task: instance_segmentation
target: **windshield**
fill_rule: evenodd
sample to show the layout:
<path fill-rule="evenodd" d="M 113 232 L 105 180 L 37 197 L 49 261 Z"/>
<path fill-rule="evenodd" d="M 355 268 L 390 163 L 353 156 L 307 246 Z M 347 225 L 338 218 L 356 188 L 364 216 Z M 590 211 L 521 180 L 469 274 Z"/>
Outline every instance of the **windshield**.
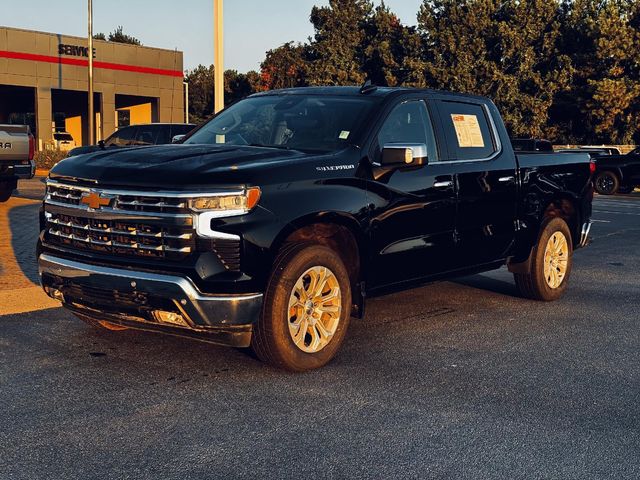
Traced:
<path fill-rule="evenodd" d="M 232 106 L 210 121 L 185 141 L 186 144 L 211 144 L 246 145 L 299 150 L 313 152 L 330 152 L 344 148 L 354 137 L 357 129 L 367 117 L 376 98 L 366 97 L 351 97 L 300 95 L 268 95 L 259 97 L 248 98 Z"/>

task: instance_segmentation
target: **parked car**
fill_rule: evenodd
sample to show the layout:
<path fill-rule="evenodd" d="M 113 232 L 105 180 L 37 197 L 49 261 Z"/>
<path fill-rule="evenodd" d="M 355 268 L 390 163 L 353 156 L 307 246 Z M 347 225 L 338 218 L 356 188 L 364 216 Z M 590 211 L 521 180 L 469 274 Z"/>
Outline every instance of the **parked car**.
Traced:
<path fill-rule="evenodd" d="M 185 135 L 191 131 L 195 126 L 194 124 L 184 124 L 155 123 L 151 124 L 145 124 L 133 125 L 121 128 L 104 140 L 95 145 L 77 147 L 71 150 L 68 156 L 73 156 L 113 148 L 167 144 L 171 143 L 174 137 L 180 135 Z"/>
<path fill-rule="evenodd" d="M 613 195 L 617 193 L 628 193 L 640 186 L 640 148 L 637 148 L 625 155 L 614 155 L 602 156 L 595 159 L 596 168 L 595 185 L 595 189 L 599 194 L 606 195 Z"/>
<path fill-rule="evenodd" d="M 53 137 L 54 143 L 56 148 L 63 151 L 68 151 L 75 148 L 76 144 L 71 134 L 67 132 L 54 132 Z"/>
<path fill-rule="evenodd" d="M 515 152 L 552 152 L 554 151 L 552 143 L 548 140 L 531 138 L 533 139 L 524 139 L 521 138 L 517 139 L 512 139 L 511 142 L 513 148 Z"/>
<path fill-rule="evenodd" d="M 560 298 L 567 289 L 573 261 L 573 250 L 586 245 L 590 227 L 593 165 L 586 154 L 514 154 L 500 115 L 491 100 L 476 96 L 401 88 L 365 87 L 300 88 L 255 94 L 226 109 L 179 144 L 110 151 L 73 157 L 57 164 L 51 172 L 43 207 L 38 258 L 43 289 L 84 321 L 99 328 L 152 330 L 238 347 L 251 346 L 261 360 L 297 372 L 323 366 L 334 357 L 344 340 L 351 317 L 363 317 L 365 298 L 432 280 L 491 270 L 507 264 L 523 297 L 548 301 Z"/>
<path fill-rule="evenodd" d="M 8 200 L 17 186 L 18 179 L 28 179 L 33 177 L 35 173 L 35 163 L 33 159 L 35 151 L 35 140 L 28 125 L 0 125 L 0 202 L 4 202 Z"/>

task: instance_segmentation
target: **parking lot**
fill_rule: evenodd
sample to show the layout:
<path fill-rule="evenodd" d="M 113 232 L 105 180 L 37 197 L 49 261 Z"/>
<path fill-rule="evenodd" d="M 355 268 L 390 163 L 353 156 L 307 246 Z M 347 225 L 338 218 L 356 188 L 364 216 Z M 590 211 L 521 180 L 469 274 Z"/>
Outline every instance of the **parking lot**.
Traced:
<path fill-rule="evenodd" d="M 336 360 L 321 370 L 297 376 L 268 368 L 245 352 L 147 333 L 95 331 L 56 305 L 39 290 L 35 260 L 38 206 L 43 186 L 38 178 L 22 184 L 18 195 L 0 208 L 0 478 L 270 478 L 311 476 L 322 478 L 632 478 L 640 478 L 640 270 L 640 192 L 594 200 L 593 245 L 576 253 L 569 292 L 559 303 L 537 303 L 517 298 L 511 275 L 504 269 L 370 300 L 365 320 L 353 320 L 346 343 Z"/>

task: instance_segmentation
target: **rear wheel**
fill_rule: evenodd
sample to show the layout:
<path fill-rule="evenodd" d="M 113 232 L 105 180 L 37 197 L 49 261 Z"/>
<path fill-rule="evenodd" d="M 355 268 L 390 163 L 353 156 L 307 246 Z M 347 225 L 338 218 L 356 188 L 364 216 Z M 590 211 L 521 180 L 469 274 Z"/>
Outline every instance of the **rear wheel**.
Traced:
<path fill-rule="evenodd" d="M 529 271 L 525 273 L 514 273 L 515 283 L 522 296 L 532 299 L 544 301 L 551 301 L 559 299 L 566 290 L 572 267 L 572 255 L 573 251 L 570 230 L 565 221 L 559 218 L 554 218 L 546 221 L 539 236 L 538 241 L 531 254 Z"/>
<path fill-rule="evenodd" d="M 336 355 L 345 337 L 350 319 L 351 291 L 348 273 L 340 257 L 332 250 L 324 246 L 316 245 L 298 244 L 286 248 L 276 261 L 264 300 L 263 312 L 252 336 L 252 349 L 260 359 L 276 367 L 299 372 L 322 367 Z"/>
<path fill-rule="evenodd" d="M 13 183 L 9 182 L 0 182 L 0 202 L 4 202 L 8 201 L 12 194 L 15 187 L 14 187 Z"/>
<path fill-rule="evenodd" d="M 614 195 L 618 191 L 620 182 L 617 175 L 610 171 L 605 171 L 598 174 L 595 180 L 595 189 L 597 193 L 604 195 Z"/>
<path fill-rule="evenodd" d="M 84 322 L 93 327 L 100 330 L 119 331 L 128 330 L 129 328 L 102 320 L 95 319 L 89 316 L 73 312 L 75 313 L 73 314 Z"/>

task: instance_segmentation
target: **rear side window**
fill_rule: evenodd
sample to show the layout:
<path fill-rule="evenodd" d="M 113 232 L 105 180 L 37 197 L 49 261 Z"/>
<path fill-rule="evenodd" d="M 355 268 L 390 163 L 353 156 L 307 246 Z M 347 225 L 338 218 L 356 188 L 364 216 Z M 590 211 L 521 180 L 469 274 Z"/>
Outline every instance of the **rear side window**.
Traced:
<path fill-rule="evenodd" d="M 446 101 L 440 101 L 439 106 L 442 117 L 442 121 L 447 137 L 448 142 L 451 147 L 455 160 L 469 160 L 484 159 L 489 157 L 496 152 L 495 141 L 489 123 L 486 112 L 482 105 L 470 103 Z"/>

